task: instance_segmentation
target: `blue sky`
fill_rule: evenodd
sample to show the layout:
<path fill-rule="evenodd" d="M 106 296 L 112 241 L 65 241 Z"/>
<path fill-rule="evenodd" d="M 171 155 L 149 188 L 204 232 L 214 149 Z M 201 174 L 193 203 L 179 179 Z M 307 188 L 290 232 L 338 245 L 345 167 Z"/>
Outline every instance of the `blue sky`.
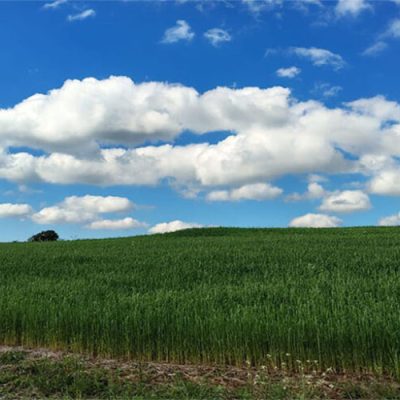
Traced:
<path fill-rule="evenodd" d="M 313 226 L 400 225 L 398 197 L 400 193 L 400 79 L 400 1 L 343 0 L 326 2 L 317 0 L 277 1 L 141 1 L 59 1 L 0 2 L 1 55 L 0 76 L 0 241 L 22 240 L 43 229 L 55 229 L 63 239 L 120 236 L 168 231 L 193 226 Z"/>

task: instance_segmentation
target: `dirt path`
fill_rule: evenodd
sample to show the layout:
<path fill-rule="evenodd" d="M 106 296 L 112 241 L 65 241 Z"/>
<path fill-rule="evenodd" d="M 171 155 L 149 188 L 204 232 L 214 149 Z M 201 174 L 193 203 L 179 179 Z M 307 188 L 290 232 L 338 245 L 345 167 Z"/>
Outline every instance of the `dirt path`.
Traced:
<path fill-rule="evenodd" d="M 140 362 L 102 358 L 97 358 L 40 348 L 31 349 L 20 347 L 0 346 L 0 399 L 9 392 L 18 392 L 18 388 L 13 386 L 12 374 L 25 373 L 34 370 L 36 375 L 32 375 L 31 387 L 38 387 L 38 393 L 46 393 L 46 384 L 37 384 L 39 374 L 58 375 L 59 385 L 48 391 L 48 395 L 69 394 L 72 380 L 67 377 L 95 376 L 94 380 L 104 379 L 135 391 L 139 386 L 149 397 L 153 390 L 159 397 L 152 398 L 167 398 L 167 393 L 173 393 L 176 398 L 216 398 L 227 399 L 246 398 L 251 399 L 265 398 L 278 399 L 298 397 L 307 398 L 351 399 L 358 398 L 374 399 L 379 398 L 387 398 L 400 399 L 400 385 L 394 378 L 369 374 L 338 374 L 331 370 L 319 371 L 312 364 L 304 366 L 299 365 L 299 371 L 294 373 L 278 369 L 271 365 L 262 366 L 258 368 L 248 366 L 238 367 L 215 365 L 181 365 L 168 363 Z M 104 395 L 108 398 L 113 398 L 109 392 L 95 392 L 94 396 L 100 398 Z M 185 387 L 185 397 L 173 392 L 177 388 Z M 12 378 L 4 384 L 2 374 Z M 109 391 L 111 386 L 107 384 L 105 388 Z M 7 390 L 2 390 L 2 381 Z M 93 396 L 88 392 L 88 398 Z M 21 397 L 26 391 L 22 390 Z M 68 383 L 69 387 L 62 387 Z M 49 380 L 48 385 L 53 385 Z"/>

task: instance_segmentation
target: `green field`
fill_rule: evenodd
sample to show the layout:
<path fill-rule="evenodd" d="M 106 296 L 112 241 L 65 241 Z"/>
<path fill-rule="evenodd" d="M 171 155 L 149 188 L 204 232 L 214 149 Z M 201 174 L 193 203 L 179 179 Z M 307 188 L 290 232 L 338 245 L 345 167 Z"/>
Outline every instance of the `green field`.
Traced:
<path fill-rule="evenodd" d="M 312 363 L 318 369 L 383 372 L 400 376 L 400 231 L 396 228 L 282 229 L 234 229 L 212 228 L 187 230 L 170 234 L 118 239 L 70 241 L 51 243 L 17 243 L 0 245 L 0 344 L 53 348 L 104 356 L 183 363 L 205 363 L 269 365 L 296 370 L 301 365 Z"/>

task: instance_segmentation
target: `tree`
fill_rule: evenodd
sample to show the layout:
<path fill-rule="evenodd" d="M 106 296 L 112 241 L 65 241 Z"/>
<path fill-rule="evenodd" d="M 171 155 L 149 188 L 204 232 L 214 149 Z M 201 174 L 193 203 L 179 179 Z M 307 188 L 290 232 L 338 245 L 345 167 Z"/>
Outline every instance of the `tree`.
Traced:
<path fill-rule="evenodd" d="M 53 230 L 49 230 L 47 231 L 43 231 L 34 235 L 30 238 L 27 240 L 30 242 L 39 242 L 56 241 L 59 239 L 59 235 Z"/>

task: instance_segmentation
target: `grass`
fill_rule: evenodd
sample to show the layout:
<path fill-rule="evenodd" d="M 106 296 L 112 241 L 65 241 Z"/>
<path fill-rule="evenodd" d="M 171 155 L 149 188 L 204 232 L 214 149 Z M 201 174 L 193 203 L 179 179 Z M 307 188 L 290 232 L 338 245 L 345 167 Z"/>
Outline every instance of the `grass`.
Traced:
<path fill-rule="evenodd" d="M 263 369 L 248 367 L 243 368 L 186 366 L 165 364 L 135 363 L 96 359 L 74 355 L 41 351 L 31 352 L 9 350 L 2 354 L 0 365 L 0 399 L 7 400 L 39 398 L 54 399 L 119 399 L 142 400 L 154 399 L 195 400 L 253 400 L 266 399 L 270 400 L 315 399 L 387 399 L 400 400 L 400 385 L 394 381 L 369 375 L 342 376 L 309 371 L 298 374 L 292 374 L 280 372 L 271 373 Z"/>
<path fill-rule="evenodd" d="M 299 366 L 311 363 L 317 371 L 324 370 L 383 373 L 400 377 L 400 231 L 396 228 L 282 229 L 234 229 L 212 228 L 188 230 L 171 234 L 118 239 L 48 243 L 17 243 L 0 245 L 0 344 L 59 349 L 89 354 L 146 361 L 241 365 L 247 362 L 256 366 L 267 365 L 299 373 Z"/>

